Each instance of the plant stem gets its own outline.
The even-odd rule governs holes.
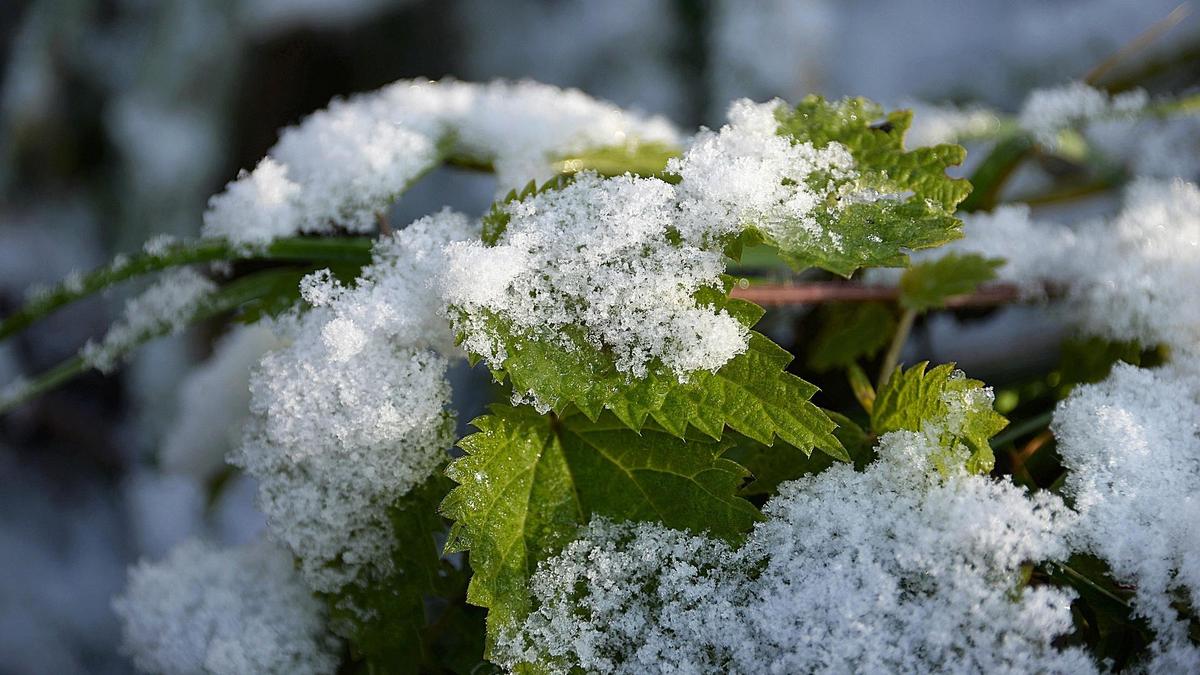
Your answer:
[[[224,260],[315,261],[365,264],[369,262],[371,240],[366,238],[297,238],[279,239],[263,249],[251,249],[235,246],[223,240],[203,240],[173,244],[161,252],[137,254],[98,269],[81,277],[65,281],[35,297],[0,323],[0,341],[70,303],[123,281],[176,266]]]
[[[901,351],[910,333],[917,315],[917,310],[906,308],[902,313],[896,329],[882,363],[876,387],[877,391],[881,390],[897,366]]]
[[[1009,426],[991,440],[990,444],[994,449],[999,448],[1025,435],[1048,427],[1053,417],[1053,410],[1051,410]]]
[[[232,310],[245,303],[268,294],[277,287],[281,278],[286,277],[292,282],[298,282],[299,271],[287,269],[283,270],[269,270],[235,280],[211,295],[206,303],[189,318],[188,325],[211,318]],[[6,395],[0,395],[0,414],[6,413],[22,403],[45,393],[90,370],[94,366],[78,353],[20,386],[18,390]],[[173,332],[174,326],[164,325],[137,337],[128,347],[128,352],[147,342]]]
[[[813,282],[797,284],[761,284],[743,288],[735,286],[730,293],[731,297],[750,301],[765,306],[782,306],[825,303],[830,302],[848,302],[897,301],[900,294],[898,287],[840,282]],[[972,293],[946,298],[944,308],[981,307],[1009,304],[1021,299],[1021,290],[1016,285],[1001,283],[983,287]]]

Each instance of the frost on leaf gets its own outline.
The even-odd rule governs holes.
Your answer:
[[[528,663],[550,672],[1009,672],[1088,673],[1097,669],[1081,649],[1057,649],[1055,639],[1072,631],[1071,595],[1055,588],[1023,586],[1022,567],[1030,561],[1064,560],[1068,553],[1063,536],[1073,516],[1058,497],[1045,492],[1030,496],[1013,484],[967,473],[960,467],[943,474],[938,457],[943,450],[925,434],[901,431],[882,436],[878,460],[860,473],[845,463],[784,485],[764,509],[765,517],[739,549],[714,538],[650,523],[621,524],[595,518],[576,541],[539,565],[529,585],[534,609],[520,625],[504,633],[495,651],[495,660],[512,669]]]
[[[1200,644],[1196,644],[1193,619],[1193,642],[1189,642],[1188,603],[1194,616],[1200,603],[1200,446],[1197,423],[1200,418],[1200,395],[1195,372],[1186,366],[1150,370],[1119,363],[1104,382],[1079,387],[1056,409],[1052,426],[1064,464],[1069,469],[1064,488],[1081,515],[1076,537],[1080,546],[1107,561],[1116,579],[1135,587],[1134,610],[1148,620],[1156,635],[1147,672],[1195,672],[1200,670]]]
[[[926,434],[942,451],[932,459],[943,472],[964,464],[971,473],[989,473],[995,462],[988,440],[1007,425],[1007,420],[994,410],[992,390],[979,381],[968,378],[952,364],[943,364],[926,371],[927,363],[922,362],[907,370],[898,368],[878,392],[871,413],[871,429],[876,435],[901,430]]]
[[[128,587],[114,602],[114,610],[123,623],[124,646],[142,671],[175,675],[210,673],[217,675],[239,675],[247,673],[318,675],[337,671],[340,648],[337,640],[327,633],[323,604],[313,596],[294,569],[291,555],[269,543],[261,542],[223,551],[193,540],[175,548],[165,560],[157,563],[142,562],[130,570]]]
[[[494,244],[467,242],[451,245],[442,290],[465,351],[486,361],[497,376],[511,379],[515,400],[560,413],[574,404],[593,420],[606,408],[635,431],[649,418],[681,437],[690,425],[717,439],[726,425],[770,445],[776,436],[808,453],[814,446],[842,458],[845,454],[831,434],[834,424],[808,400],[817,390],[784,370],[792,356],[749,328],[762,316],[759,307],[726,298],[723,254],[704,245],[705,236],[690,236],[678,229],[675,187],[660,180],[623,177],[608,179],[584,173],[543,190],[530,189],[501,205],[486,219],[484,236]]]
[[[637,434],[609,414],[592,421],[578,413],[561,416],[540,416],[527,407],[498,406],[472,423],[480,430],[459,442],[467,454],[450,465],[447,474],[459,484],[446,499],[441,510],[455,521],[447,550],[469,550],[473,572],[467,600],[488,608],[489,645],[500,631],[519,623],[532,607],[526,583],[538,563],[554,553],[575,536],[576,529],[594,515],[624,520],[661,522],[731,540],[748,531],[759,512],[736,493],[747,472],[737,464],[719,457],[723,446],[701,439],[681,439],[650,425]]]

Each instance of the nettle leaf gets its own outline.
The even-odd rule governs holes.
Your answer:
[[[443,583],[446,562],[441,559],[437,538],[445,531],[445,524],[438,512],[438,505],[453,486],[444,476],[436,475],[400,498],[390,512],[396,544],[393,554],[394,573],[365,587],[351,584],[339,595],[330,597],[331,621],[343,635],[349,637],[356,651],[375,672],[418,672],[422,658],[427,658],[423,637],[426,620],[426,597],[437,593]]]
[[[680,155],[680,149],[672,145],[660,142],[642,142],[634,140],[633,142],[589,149],[559,158],[554,164],[554,168],[560,173],[571,174],[582,171],[592,171],[604,176],[617,176],[629,173],[640,176],[661,178],[670,182],[676,181],[677,177],[667,173],[666,168],[668,161]]]
[[[781,249],[781,255],[797,268],[819,267],[846,277],[862,266],[904,266],[908,260],[905,251],[935,247],[961,237],[961,222],[952,215],[957,205],[971,192],[969,181],[947,177],[946,168],[962,163],[966,150],[957,145],[939,145],[904,151],[903,138],[911,123],[912,111],[902,110],[885,114],[881,107],[863,98],[850,98],[831,103],[819,96],[809,95],[793,109],[782,106],[778,109],[779,133],[799,142],[809,142],[819,149],[834,141],[845,146],[855,161],[858,177],[847,184],[837,185],[837,202],[816,212],[817,221],[832,237],[803,239],[786,246],[767,240]],[[827,183],[831,176],[813,176],[814,184]]]
[[[811,369],[822,371],[848,367],[859,359],[872,357],[888,343],[896,325],[896,319],[891,309],[886,304],[877,302],[856,303],[828,303],[818,311],[819,329],[809,348],[808,364]]]
[[[947,298],[972,292],[982,284],[995,278],[997,269],[1005,263],[1002,258],[989,258],[973,253],[962,254],[951,252],[936,259],[917,263],[903,273],[899,285],[901,306],[918,312],[943,306]]]
[[[808,455],[814,447],[838,459],[848,460],[847,454],[832,432],[836,426],[821,409],[808,401],[819,389],[785,370],[794,357],[760,333],[751,332],[748,349],[714,372],[697,371],[684,380],[661,366],[639,379],[617,370],[613,356],[589,343],[580,329],[567,327],[556,334],[571,341],[569,348],[557,341],[515,332],[507,322],[492,315],[489,332],[498,337],[508,354],[502,369],[493,369],[498,381],[507,376],[517,392],[533,392],[541,403],[560,413],[573,406],[595,421],[606,408],[631,429],[641,431],[649,418],[673,435],[681,437],[692,427],[713,439],[721,439],[725,426],[762,443],[773,446],[777,437]],[[729,298],[712,288],[710,293],[700,293],[700,302],[725,310],[748,327],[758,321],[764,310],[751,303]]]
[[[825,453],[806,454],[792,447],[781,445],[772,447],[737,434],[729,434],[728,439],[732,444],[723,456],[735,461],[749,470],[754,479],[740,491],[744,496],[776,494],[781,483],[799,478],[807,474],[818,474],[838,462]],[[839,425],[834,434],[846,449],[856,467],[863,468],[874,458],[870,437],[856,422],[836,412],[826,411],[829,416]]]
[[[967,451],[966,466],[972,473],[987,473],[994,467],[994,456],[987,440],[1007,426],[1007,420],[992,408],[991,399],[982,382],[968,378],[952,364],[942,364],[926,372],[927,362],[922,362],[907,370],[898,368],[878,392],[871,413],[871,429],[877,435],[900,430],[919,432],[935,431],[938,435],[940,443],[948,452],[943,461],[954,462],[961,448]]]
[[[593,421],[578,412],[543,416],[528,408],[499,405],[472,423],[480,431],[465,438],[458,444],[468,454],[452,463],[446,474],[460,484],[445,499],[441,510],[454,521],[447,551],[469,550],[473,574],[468,591],[468,601],[488,608],[489,646],[507,628],[522,620],[532,608],[527,583],[538,563],[559,551],[593,515],[601,515],[618,520],[657,521],[674,528],[706,532],[731,541],[739,539],[761,515],[736,493],[748,473],[743,467],[721,456],[722,444],[697,438],[683,439],[649,424],[638,434],[608,413]]]

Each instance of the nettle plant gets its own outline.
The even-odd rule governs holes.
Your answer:
[[[234,373],[265,351],[251,377],[243,434],[227,461],[256,480],[269,538],[237,549],[190,541],[163,561],[140,563],[114,607],[124,622],[126,647],[142,670],[167,673],[470,672],[499,668],[525,672],[1082,672],[1129,668],[1182,673],[1200,668],[1195,598],[1200,597],[1200,388],[1195,377],[1200,320],[1200,188],[1140,170],[1138,144],[1103,143],[1155,125],[1191,124],[1194,101],[1108,95],[1079,84],[1033,95],[1019,118],[941,112],[924,137],[990,137],[992,148],[968,181],[946,175],[966,154],[953,143],[904,148],[912,116],[859,99],[732,104],[727,125],[684,138],[666,121],[633,115],[579,93],[535,84],[406,81],[334,104],[285,132],[267,158],[212,199],[200,241],[151,241],[144,252],[38,293],[0,328],[4,337],[68,302],[128,278],[169,269],[103,337],[48,374],[11,388],[7,408],[90,367],[108,371],[142,341],[216,316],[269,325],[272,337],[222,341],[213,360]],[[1052,303],[1089,338],[1073,343],[1062,366],[997,396],[951,364],[898,364],[907,335],[921,316],[959,306],[1015,302]],[[1034,221],[1026,205],[997,205],[1007,176],[1037,153],[1071,158],[1107,187],[1136,172],[1117,215],[1072,227]],[[495,173],[502,197],[479,219],[444,209],[393,232],[382,213],[416,180],[444,166]],[[812,332],[804,362],[756,329],[765,311],[749,300],[806,290],[825,305],[804,320]],[[463,359],[492,373],[494,405],[459,439],[447,370]],[[807,286],[765,286],[763,269],[790,266]],[[202,465],[205,446],[175,443],[166,460]],[[821,394],[811,380],[844,372],[843,396]],[[208,467],[214,491],[229,477]]]

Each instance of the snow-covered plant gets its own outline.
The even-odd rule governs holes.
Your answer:
[[[667,122],[543,84],[409,81],[333,103],[283,133],[268,155],[211,199],[199,241],[155,240],[142,252],[39,292],[0,325],[2,338],[76,299],[124,280],[166,270],[161,280],[130,301],[114,328],[58,368],[5,390],[5,409],[91,368],[109,372],[142,341],[227,316],[243,322],[183,386],[184,408],[160,455],[165,469],[194,476],[217,495],[236,470],[254,479],[269,540],[226,551],[196,542],[131,570],[129,588],[115,603],[134,663],[150,672],[477,672],[488,666],[523,672],[1091,672],[1132,667],[1170,673],[1200,671],[1196,608],[1200,598],[1200,301],[1200,191],[1193,175],[1139,173],[1147,157],[1118,142],[1120,126],[1187,120],[1195,102],[1106,93],[1081,84],[1033,94],[1020,115],[942,110],[920,133],[924,146],[904,147],[913,116],[862,99],[732,102],[726,125],[686,136]],[[959,307],[1018,302],[1038,304],[1090,339],[1053,369],[995,390],[951,364],[916,363],[904,346],[914,326]],[[1007,177],[1036,152],[1074,162],[1125,193],[1120,211],[1073,227],[1044,222],[1024,204],[1004,204]],[[387,210],[409,187],[436,168],[495,173],[496,201],[483,215],[443,210],[394,229]],[[761,331],[765,305],[786,296],[825,306],[798,319],[800,340]],[[951,141],[983,138],[991,145],[969,180],[949,174],[967,153]],[[474,401],[492,404],[461,437],[457,411]],[[469,387],[471,365],[492,375],[491,387]],[[770,286],[783,273],[800,283]]]

